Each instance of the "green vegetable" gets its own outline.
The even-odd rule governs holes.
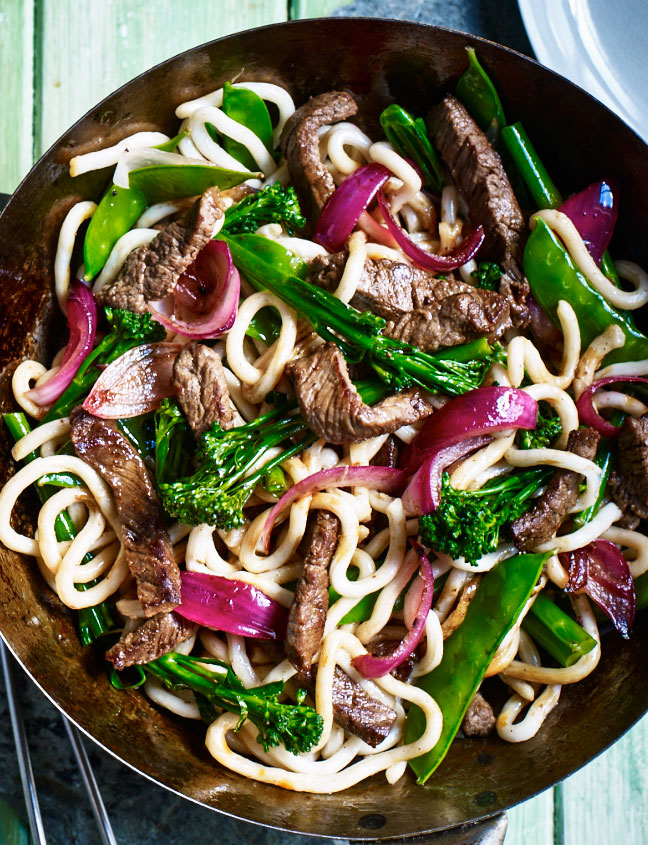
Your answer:
[[[227,116],[251,130],[262,142],[271,154],[273,150],[273,131],[269,111],[263,99],[249,89],[235,87],[229,82],[225,82],[223,89],[223,99],[222,110]],[[226,151],[250,170],[257,170],[257,164],[247,148],[242,144],[225,135],[221,138],[223,146]]]
[[[241,525],[244,521],[243,508],[255,487],[267,474],[289,457],[301,451],[316,439],[308,430],[305,422],[297,413],[292,403],[277,407],[248,424],[224,431],[217,424],[200,436],[196,455],[198,467],[191,476],[179,478],[172,457],[184,451],[177,448],[178,436],[182,437],[186,424],[175,403],[165,400],[156,413],[156,471],[158,492],[164,508],[169,515],[189,525],[207,524],[226,529]],[[285,451],[252,470],[269,450],[277,446],[283,446]]]
[[[193,657],[171,652],[141,667],[144,673],[153,675],[170,690],[189,689],[195,693],[197,699],[241,716],[236,731],[249,719],[258,729],[257,741],[267,750],[281,744],[290,752],[296,754],[310,751],[320,739],[323,728],[323,719],[312,707],[282,703],[279,698],[283,691],[283,682],[268,684],[250,689],[246,689],[228,665],[214,658]],[[112,675],[113,685],[120,687]]]
[[[575,514],[573,518],[575,528],[580,528],[589,523],[594,517],[600,508],[610,476],[613,463],[613,454],[607,442],[599,451],[595,459],[595,463],[601,467],[602,471],[597,496],[593,505],[579,513]]]
[[[253,232],[262,225],[273,222],[282,224],[289,234],[303,227],[306,221],[301,211],[295,189],[291,186],[284,188],[281,183],[277,182],[264,188],[257,193],[248,195],[233,206],[226,210],[223,231],[229,234],[238,234],[248,232]]]
[[[235,263],[254,287],[269,290],[303,316],[321,337],[338,345],[349,362],[356,363],[365,358],[383,381],[398,390],[416,385],[435,391],[439,390],[452,395],[458,395],[479,386],[493,358],[494,350],[485,340],[453,348],[449,354],[428,354],[414,347],[380,335],[386,321],[370,312],[360,312],[341,301],[331,294],[293,275],[288,274],[274,263],[264,261],[261,251],[270,243],[275,253],[284,249],[279,244],[255,235],[246,234],[234,236],[219,235],[229,246]]]
[[[84,262],[85,268],[84,279],[89,282],[101,271],[117,241],[131,228],[146,208],[148,203],[143,193],[133,186],[127,189],[118,187],[112,184],[103,197],[89,223],[84,240]]]
[[[545,312],[558,326],[557,309],[560,300],[567,300],[574,308],[581,332],[581,348],[585,349],[593,340],[612,324],[617,324],[627,338],[623,348],[613,350],[605,357],[605,364],[643,359],[648,357],[648,338],[637,329],[630,315],[626,312],[616,310],[591,286],[576,267],[571,257],[560,241],[543,220],[537,219],[534,228],[527,241],[524,254],[524,269],[534,297]]]
[[[43,422],[48,422],[68,415],[72,409],[82,401],[89,392],[101,373],[100,367],[109,364],[131,348],[144,344],[163,340],[166,336],[166,331],[161,325],[153,320],[150,313],[137,314],[121,309],[104,308],[109,328],[108,332],[83,362],[70,384],[44,417]]]
[[[562,198],[539,157],[521,123],[517,123],[502,128],[501,136],[537,207],[541,209],[548,208],[558,208],[562,203]]]
[[[90,645],[101,636],[115,628],[115,622],[109,606],[105,601],[93,607],[83,608],[78,611],[79,634],[82,645]],[[21,413],[11,413],[2,415],[11,435],[16,442],[31,431],[25,415]],[[64,511],[57,516],[55,523],[55,534],[58,541],[72,540],[77,532],[68,514]],[[35,488],[41,502],[44,502],[57,492],[57,486],[41,486],[37,484]],[[94,585],[97,581],[92,581],[87,584],[75,585],[77,590],[84,591]],[[32,452],[24,459],[27,464],[38,457],[37,452]],[[92,554],[88,553],[82,562],[87,563],[92,559]]]
[[[501,101],[495,87],[478,60],[474,48],[467,46],[466,51],[468,55],[468,67],[459,79],[456,90],[456,95],[468,110],[472,117],[486,134],[490,141],[495,146],[499,133],[505,125],[506,121]]]
[[[638,610],[645,609],[648,605],[648,571],[637,578],[634,583],[635,591],[636,609]]]
[[[437,154],[429,139],[424,121],[420,118],[415,119],[405,109],[393,103],[381,113],[380,122],[386,137],[396,150],[401,155],[414,161],[423,174],[423,185],[435,193],[440,193],[444,184],[443,169]]]
[[[254,339],[259,340],[269,346],[276,340],[280,333],[281,329],[281,320],[277,309],[271,306],[267,306],[257,311],[250,322],[246,331],[246,335]]]
[[[285,474],[280,466],[275,466],[263,476],[261,482],[264,489],[269,493],[279,498],[287,491],[288,487]]]
[[[529,612],[523,621],[522,626],[537,644],[541,647],[563,667],[571,666],[583,656],[591,651],[597,645],[596,640],[592,637],[574,620],[544,594],[540,593],[536,598]]]
[[[535,430],[521,430],[517,432],[516,441],[518,448],[526,449],[547,448],[562,432],[562,428],[560,417],[556,415],[552,416],[547,416],[540,410],[538,414],[536,426]]]
[[[502,527],[523,514],[529,507],[528,500],[546,481],[553,471],[550,467],[535,467],[492,479],[477,491],[462,491],[451,486],[449,473],[443,473],[441,499],[437,510],[430,514],[422,516],[419,521],[419,534],[423,545],[446,553],[454,559],[464,557],[466,561],[473,565],[486,554],[497,549]]]
[[[501,267],[494,262],[480,261],[477,269],[470,274],[475,280],[475,286],[478,288],[494,291],[499,285],[502,273]]]
[[[549,554],[519,554],[500,563],[484,575],[467,611],[464,621],[445,642],[441,663],[430,673],[418,680],[417,684],[436,700],[443,714],[443,725],[440,738],[432,750],[409,762],[420,784],[424,784],[443,759],[499,645],[518,618],[539,578]],[[415,741],[424,732],[425,718],[419,707],[412,706],[408,714],[405,735],[406,744]]]
[[[167,141],[155,146],[155,149],[165,152],[175,152],[180,142],[189,135],[189,130],[184,130]]]
[[[230,170],[209,164],[158,164],[130,170],[128,178],[130,189],[135,188],[145,196],[148,206],[156,203],[200,195],[213,186],[223,189],[231,188],[249,179],[263,176],[259,171],[250,172]]]

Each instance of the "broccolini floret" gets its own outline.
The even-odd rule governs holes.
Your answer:
[[[538,414],[536,428],[532,430],[521,430],[517,432],[516,443],[520,449],[527,449],[544,448],[549,447],[552,443],[562,432],[562,427],[559,415],[549,416],[545,414],[541,410]]]
[[[168,515],[190,525],[208,524],[218,528],[227,529],[244,524],[243,508],[257,484],[287,458],[302,450],[315,439],[293,405],[286,403],[245,425],[224,431],[216,422],[211,429],[200,436],[195,457],[197,468],[191,476],[178,477],[179,456],[186,455],[182,442],[186,429],[184,418],[176,404],[166,399],[156,413],[156,467],[157,487],[161,502]],[[273,447],[282,447],[281,453],[271,458],[265,458]]]
[[[475,280],[475,286],[478,288],[493,291],[498,287],[502,273],[501,267],[494,262],[480,261],[477,269],[470,274]]]
[[[284,188],[281,183],[277,182],[268,186],[257,193],[247,196],[226,211],[223,231],[229,234],[235,234],[254,231],[261,226],[273,222],[283,224],[286,230],[290,234],[304,226],[306,221],[301,211],[295,189],[291,186]]]
[[[419,523],[419,537],[425,546],[448,554],[455,560],[462,557],[473,566],[484,555],[497,549],[502,528],[525,512],[529,506],[528,500],[546,481],[553,471],[550,467],[536,467],[493,479],[477,491],[464,491],[453,488],[448,473],[443,474],[440,506],[432,513],[421,517]]]
[[[213,708],[218,707],[239,715],[238,730],[248,718],[258,729],[257,740],[266,751],[281,744],[290,752],[296,754],[310,751],[319,741],[323,728],[323,718],[312,708],[301,704],[295,705],[280,702],[279,697],[283,691],[283,681],[248,689],[243,686],[231,667],[217,659],[181,655],[174,652],[170,652],[139,668],[141,677],[139,682],[128,686],[121,681],[115,671],[111,675],[111,682],[119,689],[136,687],[143,683],[147,674],[153,675],[170,690],[189,689],[194,692],[201,713],[208,722],[217,716]]]
[[[167,336],[163,326],[155,321],[150,313],[138,314],[122,309],[105,307],[105,315],[109,330],[85,359],[79,368],[73,380],[48,412],[43,421],[48,422],[68,415],[72,409],[82,401],[89,392],[101,373],[101,368],[111,363],[132,348],[143,344],[161,341]]]

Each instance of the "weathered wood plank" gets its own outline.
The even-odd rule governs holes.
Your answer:
[[[43,4],[40,73],[36,74],[37,101],[39,105],[35,144],[40,155],[66,128],[98,101],[132,77],[168,57],[198,44],[240,30],[287,19],[287,0],[218,0],[194,0],[179,5],[175,0],[108,0],[92,3],[92,15],[81,13],[77,0],[58,0]],[[12,0],[3,0],[8,6]]]
[[[31,0],[0,0],[0,78],[2,82],[0,89],[0,113],[2,117],[0,124],[0,191],[11,193],[31,166],[33,138],[32,123],[32,104],[33,44],[34,39],[33,20],[33,8]]]
[[[548,790],[539,795],[515,807],[508,811],[507,845],[548,845],[553,842],[553,790]]]
[[[290,0],[290,19],[296,19],[322,17],[329,15],[345,4],[349,0]]]
[[[626,845],[638,845],[647,841],[648,815],[645,798],[648,791],[648,717],[644,719],[603,755],[564,782],[564,845],[616,843]]]

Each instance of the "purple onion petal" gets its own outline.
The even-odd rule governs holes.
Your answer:
[[[620,427],[614,425],[603,418],[594,407],[593,397],[597,390],[607,385],[620,382],[633,383],[648,383],[648,378],[621,375],[604,378],[594,382],[583,391],[576,404],[580,420],[586,425],[593,428],[606,438],[616,437],[619,433]]]
[[[241,636],[267,640],[284,640],[288,615],[284,607],[254,586],[242,581],[204,573],[182,571],[181,576],[181,604],[174,610],[185,618],[209,628]]]
[[[395,669],[411,655],[421,640],[424,630],[426,621],[431,608],[434,590],[434,578],[430,562],[422,548],[413,539],[409,539],[419,558],[420,563],[419,573],[423,581],[423,588],[413,623],[407,634],[392,653],[381,657],[370,654],[364,654],[357,657],[353,660],[354,667],[366,678],[376,678],[384,676]]]
[[[596,263],[600,265],[603,255],[607,249],[613,233],[618,214],[617,187],[613,182],[605,181],[598,181],[570,198],[558,209],[571,219],[582,238],[588,251]]]
[[[276,519],[297,499],[323,489],[335,487],[364,487],[392,494],[399,493],[404,488],[406,481],[405,473],[398,469],[381,466],[338,466],[317,472],[294,485],[279,499],[270,512],[266,521],[262,538],[265,549],[269,551],[270,537]]]
[[[583,548],[559,554],[560,561],[569,573],[569,581],[565,589],[576,594],[585,593],[608,615],[618,632],[625,638],[629,638],[634,622],[636,604],[634,582],[627,561],[616,546],[610,541],[598,539]]]

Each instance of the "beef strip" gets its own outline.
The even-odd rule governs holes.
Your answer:
[[[217,222],[223,215],[217,188],[209,188],[184,216],[167,226],[147,245],[142,246],[131,252],[118,275],[114,280],[105,284],[94,296],[101,305],[121,308],[140,313],[146,312],[148,302],[160,299],[172,293],[178,280],[212,237]]]
[[[136,581],[138,599],[147,617],[173,610],[180,602],[180,573],[174,558],[172,546],[158,499],[143,462],[133,445],[119,430],[115,422],[97,418],[77,406],[70,415],[72,443],[78,455],[97,471],[112,489],[120,524],[120,534],[129,568]]]
[[[400,454],[400,447],[398,439],[394,436],[390,434],[370,462],[371,465],[388,467],[393,468],[397,467]]]
[[[317,218],[326,202],[335,190],[335,184],[332,177],[320,159],[318,131],[320,127],[347,119],[357,113],[358,107],[352,96],[348,92],[332,91],[314,97],[295,111],[286,123],[281,136],[281,148],[286,158],[292,184],[295,186],[304,214],[310,219]]]
[[[383,333],[388,336],[416,346],[426,351],[436,351],[439,347],[457,345],[480,337],[497,338],[511,325],[509,303],[506,297],[494,292],[476,288],[452,277],[439,278],[424,270],[402,263],[385,259],[373,261],[367,258],[354,295],[349,304],[361,311],[370,310],[388,321]],[[309,281],[330,291],[336,288],[342,275],[347,257],[344,251],[331,256],[317,257],[311,264]]]
[[[337,444],[355,442],[386,433],[391,433],[406,424],[410,424],[431,414],[434,408],[418,390],[407,390],[386,398],[376,405],[368,406],[363,402],[349,376],[346,362],[339,348],[331,343],[326,343],[309,356],[289,363],[285,369],[294,385],[302,414],[311,429],[320,437],[330,443]]]
[[[564,469],[558,469],[553,474],[544,492],[536,501],[531,509],[510,524],[510,532],[517,548],[522,551],[531,551],[541,544],[548,541],[554,537],[567,515],[578,499],[578,489],[582,478],[580,474]],[[591,460],[595,457],[600,436],[594,429],[586,428],[570,432],[567,450],[581,457]]]
[[[359,737],[370,746],[375,748],[386,738],[397,718],[396,711],[366,693],[361,686],[354,681],[337,666],[334,673],[332,694],[334,719],[345,730]]]
[[[626,417],[617,439],[616,468],[610,479],[610,487],[613,499],[625,513],[626,517],[648,519],[648,413],[639,418]]]
[[[471,221],[474,225],[482,224],[485,230],[486,240],[479,255],[498,262],[504,269],[499,291],[510,299],[512,323],[516,326],[525,326],[529,318],[526,300],[530,289],[521,269],[524,238],[526,230],[525,221],[499,156],[490,144],[486,136],[472,119],[463,105],[449,93],[430,113],[427,121],[432,141],[440,153],[468,207]]]
[[[293,601],[290,608],[285,645],[286,654],[293,665],[301,675],[309,673],[314,657],[320,646],[327,615],[329,582],[328,567],[337,547],[339,531],[339,521],[335,515],[323,510],[318,510],[312,525],[312,532],[301,575],[297,584]]]
[[[475,736],[484,737],[489,735],[495,727],[496,721],[493,711],[490,705],[481,694],[477,692],[470,703],[462,722],[461,728],[466,736]]]
[[[209,347],[196,342],[185,345],[175,361],[173,371],[173,382],[181,407],[194,434],[198,435],[210,429],[214,423],[218,423],[222,429],[230,429],[234,424],[234,409],[232,405],[222,363],[217,353]]]
[[[146,620],[139,628],[128,634],[106,652],[106,659],[113,664],[116,669],[120,671],[130,666],[148,663],[172,650],[178,645],[191,637],[196,630],[196,626],[175,612],[164,612]]]

